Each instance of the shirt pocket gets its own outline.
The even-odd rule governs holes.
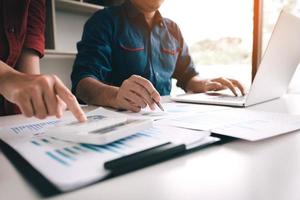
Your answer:
[[[180,51],[180,47],[178,42],[175,38],[171,37],[166,38],[160,42],[160,60],[164,69],[168,71],[173,72],[175,69],[178,57]]]
[[[139,75],[143,75],[147,61],[146,53],[145,49],[145,45],[142,39],[143,38],[124,36],[120,36],[118,40],[118,51],[116,56],[119,63],[118,64],[120,73],[125,74],[129,77],[134,74]]]

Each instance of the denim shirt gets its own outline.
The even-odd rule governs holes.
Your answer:
[[[78,53],[73,67],[73,71],[71,76],[72,82],[72,91],[75,93],[78,82],[85,77],[92,77],[106,84],[117,86],[121,86],[122,82],[127,79],[132,75],[139,75],[149,80],[161,95],[169,95],[171,90],[171,77],[177,79],[177,85],[184,89],[188,81],[197,74],[187,47],[184,41],[181,33],[177,25],[169,19],[162,18],[161,14],[157,11],[154,18],[153,26],[149,27],[142,13],[140,13],[130,1],[127,1],[120,6],[112,7],[96,12],[85,24],[81,41],[77,45]]]

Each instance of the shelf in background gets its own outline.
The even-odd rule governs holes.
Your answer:
[[[56,0],[55,2],[55,6],[59,9],[73,12],[88,13],[90,14],[95,12],[104,8],[105,7],[89,3],[79,1],[69,0]]]
[[[76,51],[61,51],[49,49],[46,49],[45,51],[45,55],[46,59],[48,57],[55,57],[70,56],[75,57],[77,53]]]

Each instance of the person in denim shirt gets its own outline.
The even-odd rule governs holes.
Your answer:
[[[226,88],[231,89],[234,94],[237,95],[236,86],[244,94],[243,86],[236,80],[223,78],[211,79],[201,79],[195,69],[193,62],[178,26],[174,22],[169,19],[163,18],[158,10],[164,0],[127,0],[125,3],[119,6],[112,7],[96,12],[85,24],[82,40],[77,44],[78,52],[73,68],[72,77],[72,91],[81,101],[90,104],[113,107],[119,109],[127,109],[136,112],[148,105],[151,109],[155,109],[155,102],[160,102],[160,95],[169,95],[171,90],[171,78],[177,79],[177,85],[188,92],[205,92],[211,90],[218,90]]]

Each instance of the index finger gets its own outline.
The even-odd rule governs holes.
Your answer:
[[[233,84],[230,80],[224,78],[220,78],[212,80],[220,83],[224,85],[230,89],[235,96],[238,96]]]
[[[132,75],[134,82],[135,82],[145,88],[151,97],[157,102],[161,101],[160,100],[160,95],[156,89],[154,87],[150,81],[140,76],[138,76],[134,75],[133,77]]]
[[[83,111],[79,105],[75,97],[63,83],[57,78],[56,79],[54,86],[56,93],[66,104],[70,111],[71,111],[78,121],[83,122],[85,122],[87,119]]]
[[[245,89],[243,85],[238,81],[233,79],[228,79],[237,87],[238,87],[244,97],[245,94]]]

